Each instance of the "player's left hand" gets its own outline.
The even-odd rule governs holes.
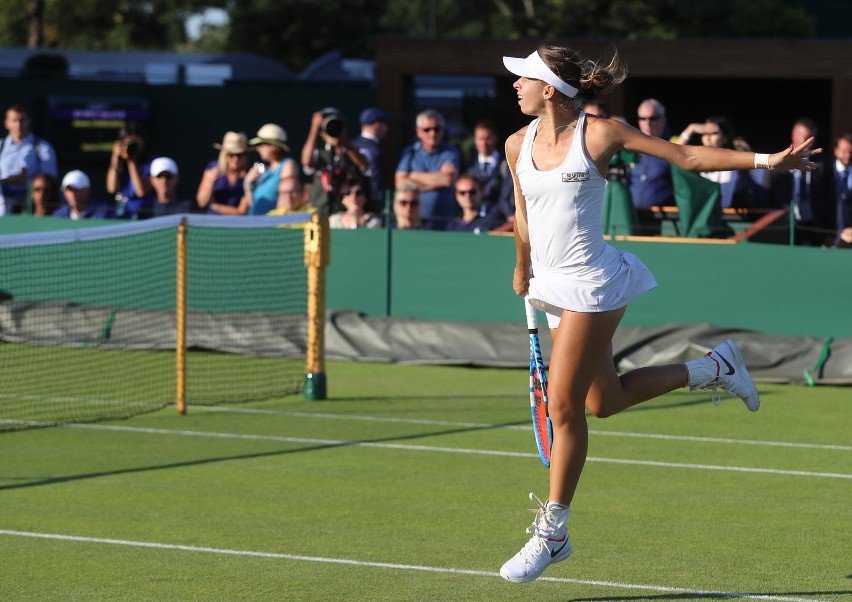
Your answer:
[[[812,162],[810,158],[823,152],[821,148],[811,149],[815,137],[811,137],[800,145],[795,147],[792,145],[783,151],[770,156],[769,161],[772,170],[798,170],[807,172],[812,171],[818,167],[818,163]]]

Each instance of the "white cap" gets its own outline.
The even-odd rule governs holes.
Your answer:
[[[519,76],[528,78],[541,80],[553,86],[560,92],[566,96],[573,98],[580,91],[575,87],[565,82],[549,69],[536,50],[525,58],[503,57],[504,66],[512,73]]]
[[[85,173],[79,170],[72,170],[65,175],[61,183],[61,189],[63,190],[70,187],[76,190],[90,188],[90,179]]]
[[[176,163],[173,159],[166,157],[158,157],[151,162],[150,175],[156,177],[165,172],[175,175],[178,175],[179,171]]]

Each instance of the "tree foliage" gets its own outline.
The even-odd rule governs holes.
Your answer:
[[[33,39],[33,24],[42,28],[42,43],[45,47],[75,49],[145,49],[255,52],[277,60],[298,72],[330,50],[339,50],[346,56],[372,56],[373,43],[381,36],[443,38],[586,38],[649,39],[761,37],[799,38],[813,36],[814,22],[793,0],[545,0],[325,0],[119,0],[110,3],[99,0],[0,0],[0,45],[21,46]],[[190,15],[210,7],[226,9],[230,17],[228,26],[205,28],[199,40],[187,40],[184,24]],[[43,19],[35,17],[37,5],[43,5]]]

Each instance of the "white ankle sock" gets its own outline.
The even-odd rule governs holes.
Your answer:
[[[562,527],[568,519],[570,512],[570,507],[553,501],[548,501],[545,506],[545,510],[551,520],[548,520],[548,524],[556,529]]]
[[[704,386],[718,380],[719,374],[719,363],[710,356],[705,356],[685,363],[688,373],[688,385],[691,389]]]

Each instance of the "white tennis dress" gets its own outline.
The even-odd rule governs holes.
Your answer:
[[[541,119],[534,120],[527,129],[516,166],[520,187],[526,203],[533,275],[529,289],[530,303],[547,313],[549,327],[557,327],[563,310],[582,312],[600,312],[622,308],[633,298],[656,287],[657,283],[648,268],[634,254],[614,249],[605,242],[600,223],[600,217],[606,183],[587,154],[585,144],[585,113],[580,112],[569,153],[558,167],[547,171],[538,171],[533,162],[531,150]]]

